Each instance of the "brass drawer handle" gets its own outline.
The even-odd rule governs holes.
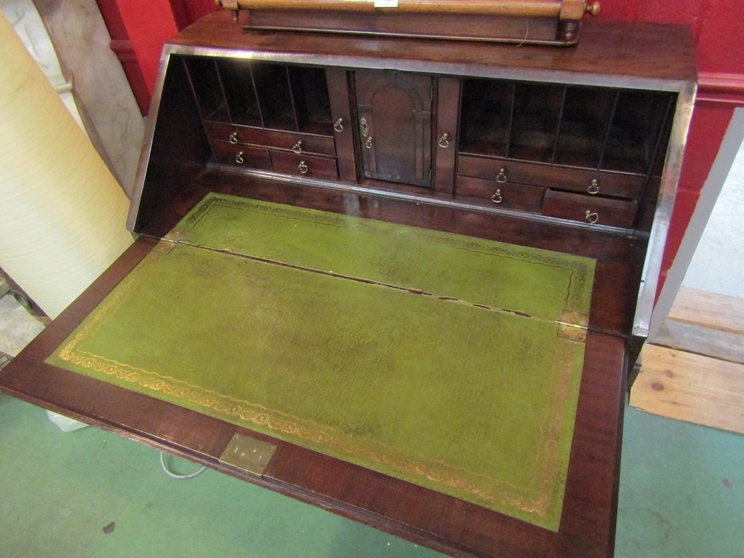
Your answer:
[[[344,128],[343,123],[344,125],[344,121],[343,118],[340,118],[335,122],[333,127],[335,131],[339,133],[343,132]]]
[[[305,161],[301,161],[298,166],[298,168],[302,174],[306,174],[309,170],[309,168]]]
[[[238,143],[238,137],[237,132],[234,132],[230,134],[229,138],[229,142],[234,145]]]
[[[244,163],[244,159],[243,156],[244,152],[242,151],[238,153],[235,159],[235,160],[238,164],[242,164]]]
[[[365,147],[368,149],[372,149],[373,145],[373,139],[371,136],[366,140],[365,145]]]
[[[598,194],[600,190],[598,180],[596,179],[592,179],[587,191],[590,195],[594,195]]]
[[[499,183],[506,183],[508,179],[507,180],[506,170],[505,168],[501,168],[498,173],[495,180]]]
[[[452,139],[449,133],[445,132],[440,139],[439,138],[438,144],[440,148],[448,148]]]
[[[491,197],[491,201],[496,204],[501,204],[503,200],[503,197],[500,188],[497,188],[494,193]]]
[[[597,222],[599,217],[598,213],[594,212],[589,211],[591,210],[586,210],[585,214],[585,218],[588,224],[593,224]]]
[[[296,154],[301,154],[302,152],[302,141],[298,141],[297,144],[296,142],[292,148],[292,151]]]

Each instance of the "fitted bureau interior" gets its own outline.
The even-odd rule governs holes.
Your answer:
[[[183,64],[211,147],[212,162],[250,171],[264,171],[322,179],[413,186],[477,206],[487,206],[580,223],[646,231],[650,229],[670,135],[677,95],[669,92],[485,78],[454,78],[454,84],[440,89],[438,76],[405,72],[341,69],[349,94],[330,97],[326,68],[208,56],[174,56],[171,65]],[[337,161],[340,156],[355,163],[353,171],[340,176]],[[340,146],[334,138],[345,131],[354,139]],[[440,164],[439,159],[455,151],[453,165]],[[334,115],[351,114],[351,123]],[[438,121],[453,123],[445,129]]]
[[[184,31],[165,46],[128,224],[139,236],[135,244],[18,358],[0,372],[0,387],[6,392],[455,556],[520,557],[609,557],[613,552],[624,400],[631,368],[646,335],[695,95],[694,45],[690,31],[673,25],[582,22],[581,43],[570,48],[486,44],[479,42],[352,36],[342,34],[244,31],[227,12],[217,12]],[[151,347],[168,351],[167,368],[180,375],[184,370],[242,387],[272,386],[274,365],[267,367],[267,382],[238,378],[261,357],[276,355],[276,366],[314,354],[322,365],[334,351],[323,328],[304,327],[298,318],[345,306],[330,316],[352,348],[343,355],[380,357],[362,371],[373,387],[361,391],[377,396],[390,379],[410,381],[411,392],[392,388],[404,404],[393,413],[386,404],[373,406],[396,424],[411,425],[412,392],[431,410],[435,432],[447,420],[411,365],[441,364],[443,345],[450,347],[443,398],[465,387],[481,394],[497,415],[516,402],[530,403],[522,416],[544,416],[547,399],[528,386],[532,359],[525,347],[540,340],[583,350],[574,418],[565,416],[572,429],[559,523],[547,527],[356,463],[368,451],[353,451],[349,461],[179,404],[77,372],[49,359],[53,352],[87,366],[89,354],[60,352],[75,329],[97,321],[98,308],[119,308],[117,294],[149,269],[148,262],[164,262],[170,290],[145,287],[132,301],[157,317],[137,317],[113,334],[114,345],[139,357],[143,326],[159,326]],[[557,305],[548,335],[527,334],[521,343],[491,323],[451,327],[452,321],[435,319],[401,355],[401,374],[389,373],[390,345],[368,351],[371,341],[398,341],[406,323],[416,332],[425,316],[408,305],[429,305],[533,325],[541,323],[533,306],[552,292]],[[277,448],[263,472],[257,473],[223,459],[236,438],[263,441]],[[342,410],[354,372],[341,371],[337,397],[322,390],[303,364],[287,385],[305,385],[295,396],[317,391],[323,403],[311,407]],[[517,298],[499,302],[455,298],[447,291],[462,280],[492,296],[514,293]],[[389,322],[381,320],[382,306],[375,302],[363,314],[352,304],[356,290],[388,293]],[[527,447],[522,436],[504,428],[512,447],[487,450],[482,461],[509,460]],[[476,274],[461,258],[485,259],[484,246],[501,246],[498,269]],[[486,418],[466,396],[456,437]],[[565,282],[554,279],[560,263],[577,258],[594,268],[593,275],[564,274]],[[461,373],[476,353],[485,356],[487,381],[469,380]],[[257,280],[257,268],[306,277],[306,282]],[[538,255],[530,272],[506,278],[502,273],[528,254]],[[287,347],[273,353],[241,351],[276,339],[287,339]],[[448,253],[434,253],[413,238],[446,238]],[[514,384],[497,388],[487,382],[501,382],[504,361],[514,362]],[[540,383],[544,395],[566,393],[567,383]],[[276,336],[256,318],[291,329],[291,336]],[[576,309],[569,291],[581,287],[588,301]],[[561,421],[543,419],[534,432],[548,432]],[[242,355],[218,369],[230,350]],[[192,268],[170,267],[177,261],[194,261]],[[350,422],[353,433],[375,431]],[[412,274],[427,277],[426,285],[409,280]],[[345,295],[326,285],[350,286]],[[283,257],[288,253],[303,254],[312,260]],[[236,326],[256,322],[253,333]],[[299,287],[280,301],[288,285]],[[536,349],[540,358],[559,354]],[[107,363],[125,361],[109,354]]]

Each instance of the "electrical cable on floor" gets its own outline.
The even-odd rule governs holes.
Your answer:
[[[182,475],[172,472],[167,466],[165,462],[165,452],[160,451],[160,460],[161,466],[164,472],[170,477],[176,479],[183,480],[192,478],[197,476],[202,473],[206,470],[206,466],[202,466],[200,469],[193,473]]]

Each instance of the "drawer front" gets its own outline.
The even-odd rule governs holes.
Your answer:
[[[333,137],[317,136],[298,133],[272,130],[213,122],[204,122],[208,135],[213,139],[240,144],[250,144],[289,150],[298,150],[304,153],[311,153],[332,156],[336,156],[335,145]]]
[[[545,195],[543,206],[543,215],[557,217],[586,223],[629,228],[633,227],[638,205],[636,201],[617,200],[548,190]]]
[[[270,150],[272,165],[275,171],[307,177],[314,177],[338,179],[337,163],[335,159],[303,155],[297,155],[290,152]]]
[[[540,212],[545,189],[541,187],[522,184],[514,184],[508,183],[500,184],[493,180],[488,180],[463,176],[457,176],[456,194],[490,199],[497,206],[536,212]]]
[[[602,195],[617,196],[635,199],[640,198],[644,182],[644,176],[621,174],[585,169],[568,168],[543,164],[520,162],[505,159],[487,158],[460,155],[458,159],[458,174],[473,177],[504,180],[504,181],[530,184],[585,193],[592,195]]]
[[[253,169],[270,170],[271,166],[271,162],[268,149],[238,144],[234,145],[227,142],[212,141],[213,152],[216,159],[222,162]]]

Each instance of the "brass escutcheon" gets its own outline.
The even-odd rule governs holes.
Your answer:
[[[309,168],[305,161],[301,161],[298,166],[298,168],[302,174],[306,174],[308,172]]]
[[[360,123],[360,127],[361,133],[363,137],[367,137],[369,134],[369,126],[365,117],[362,117]]]
[[[237,132],[233,132],[229,137],[229,142],[232,144],[236,144],[238,143],[238,139]]]
[[[598,213],[594,212],[589,211],[591,210],[586,210],[585,214],[585,218],[588,223],[592,224],[596,223],[599,217]]]
[[[438,144],[440,148],[445,148],[449,147],[452,138],[448,132],[445,132],[441,137],[438,142]]]
[[[344,124],[343,118],[339,118],[334,124],[334,130],[339,133],[343,132],[344,128],[343,124]]]
[[[494,193],[491,197],[491,201],[496,204],[498,204],[502,203],[503,199],[502,193],[500,188],[497,188]]]
[[[297,144],[296,142],[292,148],[292,151],[296,154],[301,154],[302,152],[302,141],[298,141]]]
[[[592,179],[590,184],[587,189],[587,192],[591,195],[596,195],[600,190],[599,186],[598,181],[597,179]]]
[[[238,164],[242,164],[244,163],[244,159],[243,156],[244,152],[242,151],[238,153],[235,159],[235,160]]]
[[[495,180],[499,183],[506,183],[508,179],[507,178],[506,172],[505,168],[501,168],[498,173]]]

